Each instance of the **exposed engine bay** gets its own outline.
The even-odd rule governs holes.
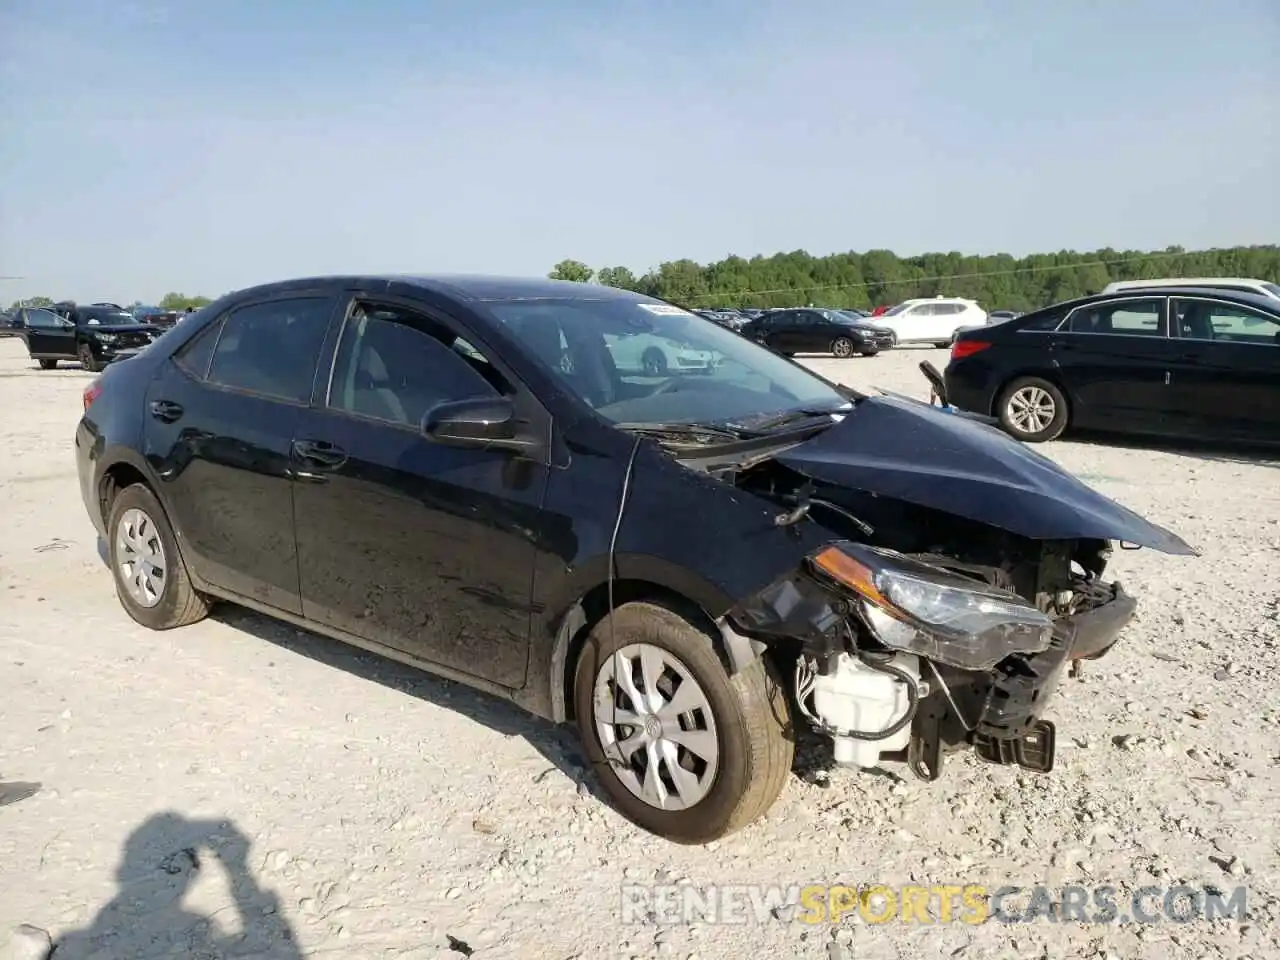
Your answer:
[[[1105,539],[1037,540],[937,509],[813,479],[772,456],[703,467],[710,475],[778,506],[774,523],[783,529],[814,522],[832,533],[833,544],[729,613],[729,627],[747,637],[761,639],[791,672],[796,705],[811,727],[832,739],[837,763],[872,769],[886,760],[905,760],[918,778],[937,780],[945,754],[968,746],[983,760],[1047,773],[1053,767],[1054,727],[1041,717],[1064,671],[1105,654],[1137,607],[1118,585],[1102,580],[1113,547]]]

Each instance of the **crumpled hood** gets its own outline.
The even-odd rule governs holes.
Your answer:
[[[1197,551],[1172,532],[1151,522],[1086,485],[1052,461],[995,428],[912,400],[889,397],[862,398],[842,421],[816,437],[778,455],[776,460],[813,480],[859,490],[942,511],[1037,540],[1082,539],[1121,541],[1176,555],[1198,555]]]

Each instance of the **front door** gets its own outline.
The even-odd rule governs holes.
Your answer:
[[[1180,297],[1171,299],[1171,312],[1178,351],[1171,386],[1176,407],[1194,432],[1202,436],[1275,442],[1280,439],[1280,319],[1253,309],[1208,297]]]
[[[450,668],[513,688],[523,686],[526,671],[538,522],[548,477],[548,466],[505,451],[444,446],[426,439],[420,430],[425,413],[441,402],[512,393],[531,399],[459,335],[461,327],[420,307],[353,298],[338,345],[327,395],[305,417],[295,437],[295,511],[303,613],[307,618]]]
[[[1170,381],[1177,350],[1175,342],[1167,336],[1164,298],[1154,297],[1110,301],[1079,307],[1070,314],[1060,331],[1051,336],[1051,354],[1071,398],[1073,423],[1079,427],[1102,430],[1127,428],[1158,431],[1177,430],[1180,420],[1171,403]]]
[[[25,311],[26,335],[29,355],[34,358],[43,359],[73,359],[76,355],[76,328],[74,323],[47,310],[31,309]]]
[[[297,424],[311,397],[316,363],[337,300],[329,295],[295,296],[238,307],[204,330],[166,362],[147,389],[143,451],[159,480],[159,492],[182,543],[186,560],[198,577],[223,591],[290,613],[300,614],[290,451]]]

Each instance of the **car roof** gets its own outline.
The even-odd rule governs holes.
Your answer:
[[[1023,319],[1048,310],[1072,308],[1092,303],[1105,301],[1168,296],[1174,297],[1198,296],[1231,301],[1277,313],[1277,300],[1262,293],[1218,287],[1194,287],[1175,285],[1140,287],[1108,291],[1056,303],[1034,311],[1022,314],[1018,319]]]
[[[1191,286],[1218,287],[1224,285],[1262,286],[1268,282],[1259,279],[1224,277],[1196,277],[1192,278],[1160,278],[1148,280],[1134,280],[1114,281],[1107,286],[1112,289],[1141,288],[1149,286]]]
[[[379,288],[389,289],[394,285],[406,285],[468,301],[531,299],[610,300],[650,302],[655,299],[632,291],[596,284],[543,278],[476,274],[366,274],[301,277],[240,289],[229,295],[239,299],[248,296],[272,295],[296,290],[332,287],[342,289],[354,287],[375,291]]]

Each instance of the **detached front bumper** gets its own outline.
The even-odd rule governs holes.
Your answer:
[[[976,724],[975,734],[1000,740],[1020,738],[1038,721],[1060,680],[1063,669],[1071,661],[1099,658],[1109,651],[1136,612],[1136,600],[1127,594],[1119,584],[1098,584],[1111,595],[1087,609],[1058,621],[1052,646],[1041,653],[1009,657],[996,668]]]

